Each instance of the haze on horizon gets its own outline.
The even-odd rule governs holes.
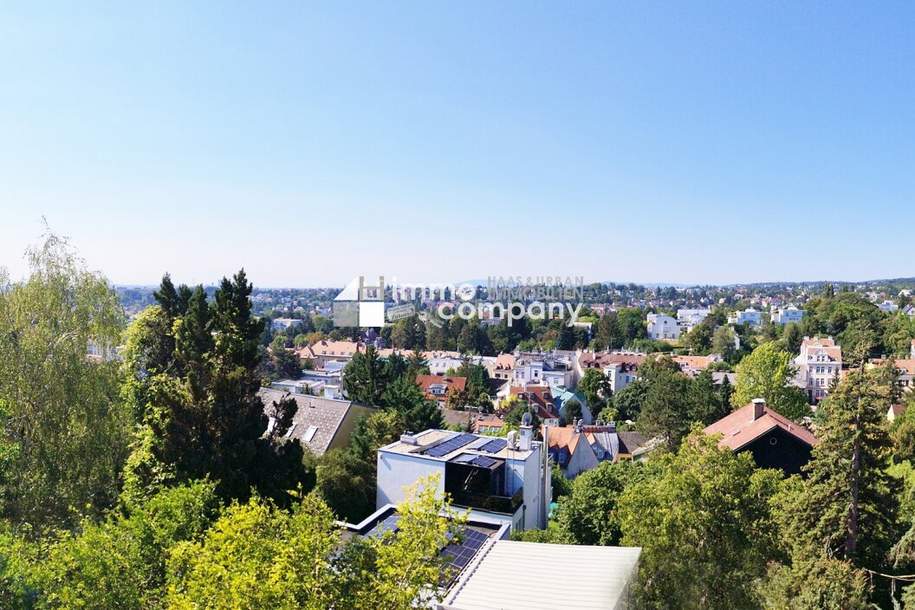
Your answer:
[[[718,285],[775,281],[864,280],[915,276],[912,252],[915,191],[915,37],[910,36],[915,9],[910,3],[808,5],[711,3],[696,7],[587,2],[564,7],[513,3],[489,5],[307,6],[292,3],[212,8],[174,3],[115,7],[54,3],[0,7],[0,61],[5,93],[0,100],[0,264],[18,278],[25,272],[23,251],[43,233],[42,216],[114,283],[150,285],[168,270],[178,282],[211,283],[243,266],[257,287],[344,286],[354,275],[398,277],[403,282],[444,282],[501,275],[582,275],[589,281]]]

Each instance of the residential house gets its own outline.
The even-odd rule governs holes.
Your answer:
[[[680,367],[683,372],[689,376],[694,377],[706,369],[711,365],[722,360],[720,355],[713,354],[705,356],[689,355],[674,355],[671,357]]]
[[[677,320],[680,327],[681,333],[687,333],[693,328],[698,325],[711,313],[711,309],[677,309]]]
[[[579,474],[595,467],[601,462],[616,460],[620,450],[618,437],[614,424],[588,426],[578,423],[561,427],[544,425],[541,429],[541,435],[547,447],[551,461],[558,466],[566,478],[573,479]]]
[[[705,433],[711,435],[721,435],[719,446],[737,452],[750,451],[758,468],[777,468],[790,475],[800,473],[802,468],[810,459],[812,449],[817,443],[815,436],[806,428],[792,421],[766,406],[764,399],[754,399],[751,403],[733,412],[705,428]]]
[[[647,316],[647,333],[649,338],[656,340],[678,340],[681,333],[681,329],[676,319],[665,314],[649,313]]]
[[[511,380],[513,376],[513,371],[515,364],[515,355],[503,353],[498,355],[493,362],[487,364],[487,369],[490,377],[494,379],[507,380]]]
[[[265,406],[265,413],[268,417],[268,433],[276,423],[274,416],[276,403],[285,398],[291,397],[296,401],[297,409],[290,428],[283,437],[297,439],[314,454],[320,456],[330,449],[341,448],[348,446],[352,432],[360,419],[369,415],[373,412],[372,408],[346,400],[337,400],[314,396],[290,393],[278,390],[263,388],[258,392]]]
[[[444,406],[452,394],[463,392],[466,386],[467,378],[459,376],[417,375],[416,382],[423,391],[426,399],[436,402],[441,406]]]
[[[293,318],[277,318],[272,320],[271,321],[271,330],[277,332],[283,332],[292,327],[304,325],[304,320]]]
[[[554,354],[520,353],[515,360],[512,376],[512,383],[522,385],[530,383],[538,384],[543,383],[552,386],[569,386],[574,380],[572,362],[567,358],[558,356]]]
[[[323,369],[327,362],[334,361],[346,363],[350,361],[355,353],[364,351],[365,347],[362,343],[347,341],[322,340],[310,345],[296,350],[296,355],[303,360],[312,360],[316,369]]]
[[[877,304],[877,307],[882,311],[888,313],[895,313],[898,309],[898,305],[894,302],[890,300],[885,300]]]
[[[818,337],[804,337],[800,349],[800,354],[795,358],[794,363],[798,370],[797,377],[797,384],[806,391],[811,402],[818,402],[827,394],[832,383],[839,377],[842,365],[842,354],[841,347],[837,345],[831,337],[822,338]]]
[[[555,413],[559,416],[560,420],[570,424],[572,422],[566,412],[566,405],[571,401],[577,401],[581,409],[581,416],[577,418],[581,420],[584,424],[591,424],[593,420],[593,416],[586,398],[581,394],[557,385],[558,386],[551,386],[551,391],[553,398],[553,404]]]
[[[516,397],[520,400],[526,402],[541,421],[549,422],[557,426],[559,422],[559,415],[554,406],[552,390],[549,385],[539,384],[529,384],[524,386],[512,385],[509,388],[508,397]]]
[[[739,325],[744,324],[748,324],[755,327],[761,325],[763,313],[751,307],[740,311],[735,312],[729,316],[728,321],[731,324]]]
[[[504,419],[494,414],[483,415],[476,419],[473,424],[473,432],[482,435],[494,435],[499,433],[505,425]]]
[[[782,325],[790,323],[799,323],[804,318],[805,311],[792,305],[785,308],[779,308],[772,311],[770,318],[772,323]]]
[[[500,438],[440,430],[428,430],[415,435],[405,434],[397,441],[380,448],[377,453],[377,481],[376,508],[401,503],[405,498],[405,489],[421,478],[436,474],[439,491],[449,493],[455,506],[469,509],[471,519],[484,518],[507,524],[514,530],[540,529],[546,526],[547,509],[552,499],[550,475],[542,442],[534,441],[529,419],[525,417],[519,431]]]

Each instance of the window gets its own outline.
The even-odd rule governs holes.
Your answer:
[[[303,436],[303,440],[306,442],[310,442],[314,437],[318,429],[316,426],[309,426],[304,435]]]

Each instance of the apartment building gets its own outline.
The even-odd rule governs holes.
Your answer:
[[[811,402],[817,402],[827,394],[833,382],[840,374],[842,363],[842,356],[841,347],[837,345],[831,337],[822,338],[818,337],[804,337],[800,349],[800,354],[795,358],[794,363],[798,370],[797,375],[798,384],[806,391]]]

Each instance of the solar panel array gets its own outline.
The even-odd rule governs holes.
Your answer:
[[[477,436],[467,433],[462,433],[428,449],[425,453],[432,457],[442,457],[476,440]]]
[[[506,439],[499,438],[489,441],[478,448],[479,450],[490,453],[497,453],[507,446],[507,442]]]
[[[459,536],[459,540],[456,540],[447,546],[441,553],[450,566],[458,572],[465,568],[489,537],[485,534],[468,528],[463,528]]]
[[[386,531],[395,532],[397,531],[400,518],[398,515],[392,515],[387,517],[381,522],[375,525],[370,532],[368,532],[367,536],[376,537],[381,537]]]

